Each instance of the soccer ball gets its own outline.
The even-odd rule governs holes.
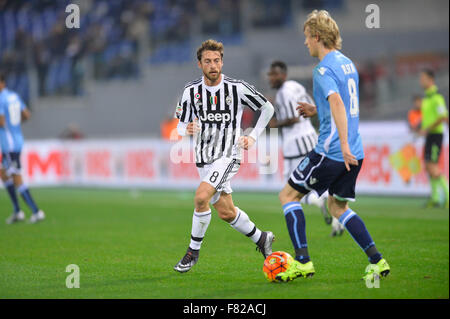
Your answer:
[[[263,272],[266,278],[270,282],[274,282],[276,275],[287,270],[293,261],[293,257],[289,254],[285,252],[281,251],[274,252],[265,259],[263,266]]]

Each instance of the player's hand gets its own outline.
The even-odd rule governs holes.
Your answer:
[[[250,149],[253,145],[254,145],[255,141],[252,137],[248,136],[241,136],[239,139],[238,145],[242,148],[246,150]]]
[[[422,129],[421,128],[418,132],[419,135],[422,136],[426,136],[427,132],[426,130]]]
[[[344,144],[346,145],[341,145],[341,150],[343,155],[345,167],[346,167],[347,171],[350,171],[350,165],[357,166],[359,163],[355,156],[352,154],[348,145],[349,144]]]
[[[194,135],[200,131],[200,126],[197,119],[194,119],[194,121],[189,123],[187,126],[186,130],[186,134],[189,135]]]
[[[317,110],[316,106],[305,102],[297,102],[298,105],[296,109],[298,110],[299,114],[300,115],[306,118],[314,116],[316,113],[317,115]]]

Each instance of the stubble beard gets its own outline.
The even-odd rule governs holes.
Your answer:
[[[217,71],[217,73],[215,77],[212,77],[211,74],[207,73],[204,73],[204,75],[210,82],[214,83],[219,79],[221,75],[221,71]]]

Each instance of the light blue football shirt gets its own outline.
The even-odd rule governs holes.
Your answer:
[[[25,109],[25,105],[17,94],[14,92],[5,88],[0,93],[0,115],[5,116],[5,126],[0,128],[0,140],[2,153],[17,152],[21,152],[23,145],[23,137],[21,127],[21,112]]]
[[[344,161],[340,146],[338,132],[332,116],[328,99],[329,95],[335,93],[339,93],[345,106],[347,116],[348,128],[348,141],[350,149],[353,155],[359,160],[364,158],[363,146],[359,132],[359,78],[358,73],[352,61],[340,52],[336,50],[329,52],[314,69],[313,74],[313,93],[317,108],[320,125],[318,142],[315,148],[316,152],[336,161]]]

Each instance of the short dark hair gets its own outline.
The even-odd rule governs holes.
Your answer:
[[[428,68],[426,68],[422,70],[422,73],[426,74],[429,77],[433,79],[435,78],[435,73],[432,69]]]
[[[286,63],[285,63],[282,61],[276,60],[271,63],[270,68],[277,68],[277,67],[281,69],[283,73],[287,73],[287,67]]]
[[[0,82],[6,82],[6,75],[2,72],[0,72]]]

